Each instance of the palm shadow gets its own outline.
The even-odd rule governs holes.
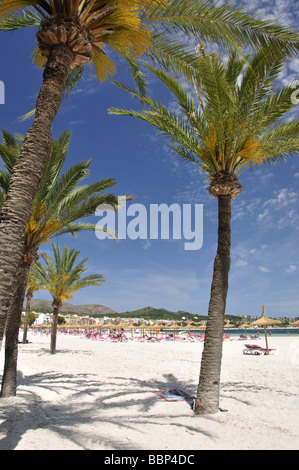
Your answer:
[[[35,430],[46,428],[61,438],[69,441],[81,448],[88,450],[84,443],[86,441],[84,432],[80,430],[80,424],[87,425],[91,431],[96,423],[98,430],[100,422],[103,431],[95,437],[103,445],[111,449],[124,450],[131,450],[135,448],[132,443],[121,442],[105,435],[105,425],[114,426],[125,429],[135,429],[140,423],[166,425],[159,414],[154,413],[152,409],[160,398],[154,392],[161,390],[180,389],[189,394],[194,392],[188,384],[179,380],[172,374],[167,374],[156,380],[147,381],[136,378],[120,377],[109,377],[109,382],[98,380],[98,376],[91,374],[64,374],[56,372],[47,372],[26,376],[18,372],[18,387],[19,391],[16,399],[5,400],[2,409],[2,422],[0,426],[0,433],[5,435],[0,441],[0,450],[11,450],[15,449],[25,433],[29,430]],[[178,420],[185,415],[177,413],[171,425],[186,428],[190,433],[199,432],[198,427],[183,424]],[[134,415],[129,421],[120,418],[124,407],[129,411],[132,406],[135,410]],[[71,400],[61,403],[59,399],[62,387],[66,393],[71,393]],[[40,396],[44,390],[50,391],[55,400],[41,401]],[[186,401],[186,415],[190,406]],[[202,434],[209,435],[202,430]]]

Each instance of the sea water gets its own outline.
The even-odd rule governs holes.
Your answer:
[[[299,328],[271,328],[267,327],[267,333],[268,335],[279,336],[290,336],[297,335],[298,337],[299,332]],[[224,329],[224,334],[228,334],[230,336],[236,336],[245,335],[246,337],[246,333],[245,329],[235,329],[229,328],[231,329]],[[265,334],[264,333],[264,329],[262,328],[256,328],[252,329],[247,329],[247,335],[249,339],[250,335],[255,335],[258,331],[260,336]]]

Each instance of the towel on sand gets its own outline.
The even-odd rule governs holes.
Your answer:
[[[184,400],[188,402],[191,407],[193,406],[193,402],[195,398],[189,395],[185,392],[179,389],[174,389],[166,391],[161,391],[153,392],[157,395],[167,401],[179,401]]]

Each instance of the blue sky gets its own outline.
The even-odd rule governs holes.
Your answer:
[[[196,251],[184,251],[184,240],[100,240],[91,232],[81,233],[75,238],[69,236],[61,237],[59,241],[80,250],[82,257],[89,256],[89,272],[104,274],[106,281],[102,287],[82,289],[74,298],[74,304],[95,303],[105,305],[119,312],[128,311],[146,306],[161,307],[174,311],[181,310],[207,315],[213,264],[217,240],[217,200],[208,194],[206,178],[195,166],[178,161],[167,146],[167,142],[145,123],[128,117],[112,116],[107,113],[108,107],[122,107],[131,108],[136,105],[125,92],[116,88],[110,81],[100,84],[92,77],[86,75],[68,101],[64,102],[53,124],[53,135],[56,139],[66,129],[73,131],[67,162],[68,166],[79,160],[93,158],[89,182],[113,176],[117,182],[113,189],[115,195],[132,194],[138,196],[134,202],[142,204],[149,209],[150,204],[203,204],[203,247]],[[232,202],[232,260],[226,313],[238,315],[260,315],[263,303],[269,316],[299,316],[299,250],[298,246],[299,214],[299,160],[297,157],[271,168],[259,170],[239,177],[245,191]],[[31,62],[31,54],[35,46],[33,29],[0,35],[1,53],[0,79],[5,83],[5,104],[0,106],[0,127],[14,133],[25,134],[30,122],[21,123],[17,118],[34,107],[43,74]],[[264,19],[277,19],[296,30],[299,16],[299,3],[291,0],[237,2]],[[299,59],[292,59],[281,75],[281,82],[286,85],[299,77]],[[129,80],[123,64],[119,62],[117,80]],[[154,96],[164,92],[155,80],[149,85]],[[47,292],[40,291],[37,298],[51,299]],[[42,249],[51,253],[51,245],[45,244]],[[98,222],[100,217],[92,217],[91,221]],[[293,112],[298,114],[299,104]]]

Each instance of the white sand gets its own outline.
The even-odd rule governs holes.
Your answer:
[[[165,391],[175,388],[183,390],[191,395],[196,393],[203,343],[187,343],[175,341],[158,343],[110,343],[59,334],[57,342],[57,355],[49,355],[49,337],[29,334],[29,345],[19,345],[18,378],[17,397],[0,400],[0,450],[158,450],[263,449],[299,449],[299,337],[269,337],[269,347],[279,348],[277,356],[247,356],[242,354],[245,343],[237,339],[224,341],[221,395],[220,407],[229,411],[200,417],[195,416],[186,401],[167,402],[155,395],[153,391]],[[3,350],[0,365],[3,369]],[[264,346],[264,339],[258,342]]]

